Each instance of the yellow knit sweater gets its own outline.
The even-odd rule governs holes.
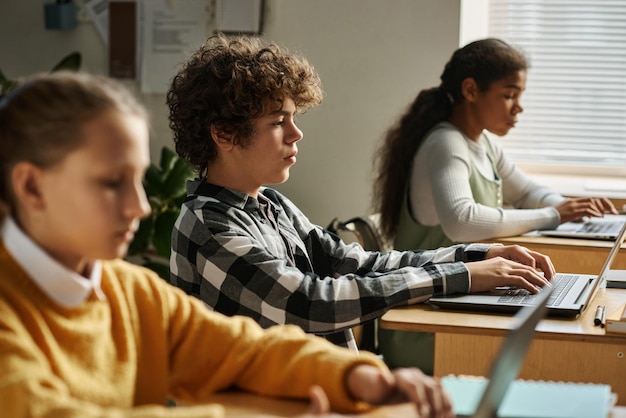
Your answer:
[[[94,295],[78,308],[68,309],[55,304],[37,287],[0,242],[0,408],[2,416],[14,418],[27,417],[61,417],[66,418],[117,417],[222,417],[225,411],[218,405],[200,404],[212,393],[233,387],[270,396],[306,398],[311,384],[319,384],[324,388],[335,411],[356,411],[369,407],[350,399],[344,387],[345,372],[356,364],[365,363],[383,367],[377,357],[366,353],[358,355],[335,346],[322,339],[308,336],[295,326],[281,326],[263,330],[251,319],[240,317],[229,318],[210,311],[199,301],[189,297],[148,270],[120,260],[103,263],[102,288],[107,300],[100,300]],[[172,408],[164,406],[168,397],[193,406]]]

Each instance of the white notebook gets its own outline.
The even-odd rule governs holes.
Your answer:
[[[518,379],[512,382],[498,410],[498,418],[607,418],[611,407],[615,400],[611,393],[610,385],[535,381]],[[488,383],[488,379],[483,377],[465,376],[447,376],[442,378],[442,384],[454,401],[454,411],[457,416],[472,416]]]
[[[555,288],[548,287],[538,294],[536,304],[523,307],[514,317],[514,322],[495,360],[492,364],[489,378],[461,376],[451,376],[442,378],[442,384],[451,397],[455,414],[460,418],[553,418],[606,418],[612,399],[610,385],[596,385],[516,380],[532,340],[536,326],[545,313],[547,302]]]

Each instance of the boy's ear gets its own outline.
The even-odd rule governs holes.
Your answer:
[[[222,130],[218,129],[216,125],[212,124],[210,128],[210,133],[212,139],[219,148],[228,151],[232,150],[233,146],[232,136],[225,134]]]
[[[461,92],[466,101],[472,102],[475,101],[478,97],[480,91],[476,82],[474,78],[469,77],[464,79],[461,85]]]
[[[14,193],[18,203],[28,209],[33,210],[40,210],[44,208],[45,204],[42,189],[42,169],[29,162],[23,162],[16,163],[11,172],[11,180]]]

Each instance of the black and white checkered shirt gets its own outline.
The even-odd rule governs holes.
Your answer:
[[[257,198],[198,180],[188,182],[188,196],[173,230],[170,266],[172,283],[204,301],[210,308],[228,315],[244,315],[253,318],[263,327],[286,323],[298,325],[307,332],[322,335],[339,345],[350,346],[354,343],[350,328],[378,317],[394,306],[422,302],[434,295],[468,292],[470,285],[469,273],[463,262],[483,260],[490,245],[458,245],[436,250],[382,253],[365,251],[358,244],[345,244],[335,235],[311,223],[293,203],[273,189],[263,188]]]

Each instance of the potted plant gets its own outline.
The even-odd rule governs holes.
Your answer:
[[[51,72],[62,70],[78,71],[80,69],[82,61],[82,55],[78,52],[72,52],[63,58],[52,68]],[[20,81],[19,79],[8,79],[0,69],[0,97],[10,91],[18,85]]]
[[[144,187],[153,212],[148,217],[142,220],[134,239],[129,246],[128,257],[130,261],[152,269],[165,279],[169,280],[169,259],[171,243],[171,235],[174,224],[180,212],[181,205],[186,196],[186,180],[193,178],[193,170],[169,147],[164,146],[161,151],[159,165],[152,163],[149,167],[144,178]]]

